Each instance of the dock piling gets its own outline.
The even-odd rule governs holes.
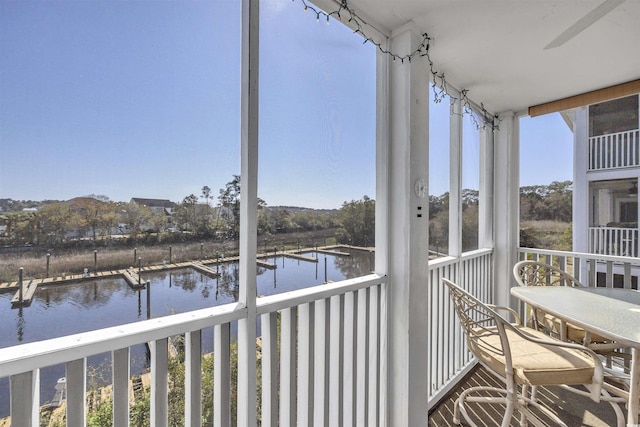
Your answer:
[[[50,260],[50,253],[47,253],[46,256],[46,278],[49,278],[49,274]]]
[[[97,275],[97,252],[99,251],[95,250],[94,251],[94,275]]]
[[[23,267],[20,267],[19,270],[19,285],[18,283],[19,289],[19,302],[22,306],[23,302]]]

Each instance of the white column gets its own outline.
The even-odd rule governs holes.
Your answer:
[[[499,115],[499,130],[494,133],[494,238],[494,304],[508,306],[511,299],[509,291],[512,284],[512,269],[517,260],[517,250],[519,243],[519,119],[511,111]]]
[[[389,193],[387,198],[389,261],[388,269],[389,283],[387,292],[388,304],[388,355],[387,424],[391,426],[406,426],[425,425],[427,416],[427,376],[428,350],[426,333],[427,327],[428,248],[428,197],[419,198],[415,190],[415,181],[428,179],[428,139],[429,77],[425,63],[415,59],[412,63],[396,61],[389,66],[389,96],[388,100],[389,118],[388,171]],[[420,33],[405,26],[392,34],[391,50],[400,54],[412,51],[421,41]]]
[[[459,257],[462,252],[462,160],[463,141],[462,126],[462,111],[459,93],[450,90],[450,96],[456,99],[452,106],[452,113],[450,116],[450,168],[449,203],[449,255]]]
[[[388,56],[378,51],[376,65],[376,95],[377,99],[376,112],[376,169],[375,242],[375,272],[381,275],[387,275],[389,270],[389,223],[390,192],[389,171],[390,167],[389,148],[389,110],[388,106],[389,86],[389,70],[390,62]],[[380,387],[379,392],[380,425],[384,427],[388,412],[388,335],[387,318],[389,300],[387,292],[388,284],[384,284],[381,288],[380,303],[380,317],[381,333],[379,346],[380,368]],[[344,348],[345,365],[344,372],[348,372],[347,344]],[[344,414],[348,412],[345,397],[343,400]],[[345,307],[347,307],[347,298],[349,293],[345,297]],[[345,309],[345,325],[348,311]],[[345,373],[345,385],[347,376]]]
[[[589,187],[587,177],[588,153],[588,107],[580,107],[575,110],[574,117],[574,127],[573,131],[574,137],[573,192],[573,209],[572,213],[573,229],[573,251],[589,253],[588,240],[588,232],[590,209]]]
[[[479,227],[478,248],[493,248],[493,222],[494,200],[494,140],[492,127],[488,124],[485,128],[480,130],[480,159],[479,206]]]
[[[242,0],[242,56],[241,79],[241,194],[240,217],[239,302],[247,307],[247,317],[238,321],[238,378],[237,423],[243,426],[252,426],[257,424],[256,401],[256,261],[257,243],[257,190],[258,144],[259,22],[259,0]]]

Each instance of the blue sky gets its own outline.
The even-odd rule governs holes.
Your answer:
[[[132,197],[166,198],[178,202],[207,185],[216,193],[239,171],[240,105],[240,2],[236,0],[194,1],[57,1],[1,0],[0,5],[0,198],[27,199],[65,199],[88,194],[103,194],[117,201],[127,201]],[[334,208],[365,195],[375,196],[375,49],[338,22],[316,21],[314,13],[304,12],[301,1],[266,0],[261,3],[260,157],[259,194],[268,204]],[[571,138],[559,137],[557,122],[546,118],[529,127],[523,139],[523,155],[530,149],[571,150]],[[571,165],[554,163],[565,156],[543,156],[531,177],[523,169],[523,186],[532,179],[542,183],[571,178]],[[445,174],[432,174],[432,194],[447,192]],[[432,130],[432,141],[441,137],[448,125]]]

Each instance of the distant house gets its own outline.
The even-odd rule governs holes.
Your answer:
[[[165,215],[167,222],[167,230],[173,229],[175,225],[174,217],[176,213],[177,204],[166,199],[135,198],[132,198],[129,203],[134,203],[138,205],[148,207],[154,215],[159,216]]]
[[[171,216],[175,214],[177,204],[169,200],[163,199],[134,198],[130,199],[130,203],[134,203],[138,205],[145,206],[151,209],[154,214],[159,214],[163,213],[166,215]]]

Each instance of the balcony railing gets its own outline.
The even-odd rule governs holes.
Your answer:
[[[640,166],[640,134],[638,129],[629,131],[591,137],[589,139],[589,155],[588,170],[592,171],[621,168]]]
[[[386,358],[382,350],[386,348],[385,277],[370,275],[333,284],[328,284],[257,299],[257,319],[260,323],[261,339],[258,348],[261,373],[261,418],[263,426],[305,424],[324,425],[377,425],[381,416],[380,397],[386,391]],[[153,427],[167,426],[169,386],[169,338],[178,335],[185,335],[185,425],[198,426],[202,417],[201,389],[213,385],[203,384],[201,373],[202,361],[201,338],[206,329],[214,328],[214,426],[230,426],[232,399],[229,385],[232,380],[231,343],[232,323],[248,317],[248,309],[236,303],[65,337],[0,349],[0,376],[10,378],[12,426],[38,425],[39,409],[39,370],[47,366],[66,364],[67,425],[86,425],[87,379],[87,357],[111,351],[114,425],[129,425],[130,348],[148,342],[151,356],[150,419]]]
[[[385,414],[386,376],[386,281],[384,277],[370,275],[363,277],[258,299],[256,312],[260,341],[257,347],[259,364],[260,416],[262,425],[379,425]],[[166,426],[169,407],[169,339],[180,334],[185,337],[185,425],[198,426],[204,410],[200,396],[204,387],[214,387],[214,426],[227,426],[231,424],[233,400],[229,385],[232,380],[232,333],[238,320],[248,317],[248,309],[236,303],[76,335],[0,349],[0,376],[10,378],[12,425],[37,425],[39,413],[39,370],[48,366],[62,364],[66,365],[67,407],[67,425],[86,425],[87,357],[111,351],[114,425],[129,425],[131,347],[150,342],[150,416],[152,426]],[[441,277],[451,278],[483,299],[492,300],[492,250],[478,250],[457,258],[443,258],[430,262],[429,323],[429,360],[425,361],[429,376],[429,408],[457,382],[472,366],[473,360],[455,320],[448,296],[440,284]],[[201,337],[214,327],[214,385],[202,383]]]
[[[441,283],[442,277],[451,279],[481,299],[487,301],[493,301],[493,284],[492,249],[483,249],[464,254],[461,258],[450,257],[437,259],[429,262],[429,270],[430,282],[428,308],[429,306],[429,328],[427,332],[429,339],[429,358],[427,367],[429,374],[429,390],[428,405],[429,409],[453,388],[461,377],[474,366],[474,360],[467,346],[465,338],[456,318],[449,296]]]
[[[575,276],[581,283],[587,286],[604,286],[609,287],[620,286],[626,288],[634,288],[634,275],[637,276],[640,268],[640,258],[634,257],[614,256],[538,249],[528,248],[520,248],[518,252],[520,260],[529,259],[555,265]]]
[[[590,227],[588,236],[589,248],[590,253],[602,255],[621,256],[636,257],[638,254],[638,228],[598,227]]]

